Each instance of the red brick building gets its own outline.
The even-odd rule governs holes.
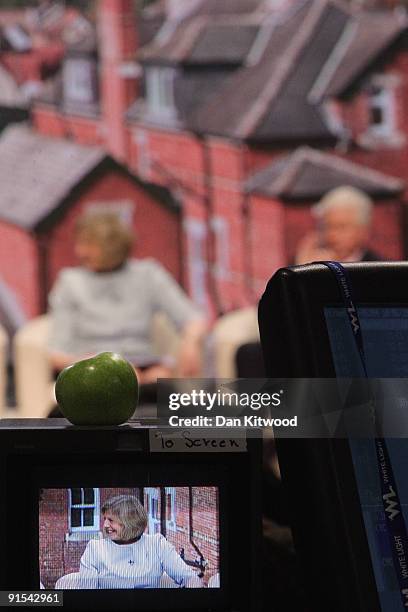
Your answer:
[[[63,32],[72,32],[78,28],[83,18],[79,12],[74,9],[66,10],[61,2],[49,3],[48,7],[44,2],[39,4],[38,9],[34,7],[0,11],[0,66],[8,71],[16,82],[21,96],[27,105],[35,95],[40,92],[46,79],[52,76],[59,67],[65,46]]]
[[[77,217],[86,210],[101,209],[118,212],[134,229],[136,237],[133,255],[144,257],[155,257],[180,281],[182,275],[181,226],[179,205],[166,188],[141,181],[106,153],[102,148],[81,145],[68,140],[45,137],[23,125],[7,127],[0,138],[0,180],[2,187],[0,201],[0,276],[14,293],[26,315],[32,317],[44,311],[48,293],[60,269],[77,264],[73,249],[73,233]]]
[[[196,561],[200,552],[206,564],[204,579],[207,584],[210,577],[219,572],[219,526],[217,489],[213,487],[170,487],[161,488],[147,487],[143,489],[115,488],[99,488],[43,489],[40,497],[39,520],[39,557],[41,581],[46,588],[54,588],[56,580],[65,574],[78,571],[80,560],[89,539],[101,537],[103,519],[100,510],[106,500],[114,495],[123,494],[135,495],[142,500],[148,516],[148,525],[145,533],[163,533],[188,563]],[[190,521],[190,508],[192,516],[192,525]]]
[[[198,0],[154,3],[137,23],[132,0],[99,0],[95,28],[90,23],[67,43],[61,69],[33,108],[33,125],[39,133],[104,147],[117,159],[124,161],[140,178],[169,188],[181,203],[180,250],[183,254],[181,279],[196,302],[214,312],[222,312],[256,301],[267,280],[278,266],[292,261],[298,238],[311,226],[310,205],[328,189],[345,183],[366,189],[375,199],[372,247],[385,258],[401,258],[407,254],[405,223],[405,171],[407,160],[407,19],[403,11],[358,9],[336,0],[292,0],[278,5],[260,0]],[[273,185],[252,186],[271,172]],[[304,160],[306,145],[313,162]],[[167,245],[172,258],[177,245]],[[279,180],[280,167],[285,168],[286,175]],[[350,162],[345,170],[341,160]]]
[[[145,94],[143,100],[135,103],[128,115],[133,144],[132,163],[147,170],[146,176],[166,182],[166,175],[175,176],[196,194],[186,191],[184,213],[195,219],[194,232],[202,238],[202,258],[210,263],[203,281],[221,311],[256,300],[275,268],[292,261],[298,238],[311,226],[310,205],[331,188],[345,183],[367,190],[376,200],[372,246],[386,259],[402,258],[407,252],[404,222],[404,183],[393,178],[405,179],[407,147],[406,64],[407,19],[403,13],[358,11],[336,2],[318,0],[311,2],[291,2],[280,13],[259,2],[241,2],[232,15],[228,3],[203,2],[174,26],[169,35],[159,36],[138,54],[145,73]],[[309,147],[329,154],[324,163],[299,162],[304,153],[303,144]],[[275,187],[252,188],[262,170],[275,176]],[[167,78],[167,96],[160,91],[159,82],[164,86]],[[359,165],[343,167],[342,158]],[[382,176],[370,174],[370,167],[381,171]],[[170,152],[179,151],[175,164]]]

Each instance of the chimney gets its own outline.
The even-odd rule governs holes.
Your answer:
[[[137,49],[138,40],[133,0],[98,0],[98,28],[100,65],[100,101],[106,144],[111,154],[116,158],[123,161],[126,157],[126,134],[124,116],[127,109],[137,96],[138,90],[138,78],[139,72],[135,57]]]

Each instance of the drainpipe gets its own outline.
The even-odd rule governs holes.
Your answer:
[[[39,287],[38,300],[39,312],[42,314],[47,311],[48,303],[48,295],[50,288],[48,253],[48,237],[42,233],[36,233],[32,236],[37,243],[38,265],[38,289]]]
[[[205,210],[205,215],[207,234],[207,257],[208,261],[207,272],[207,281],[209,294],[215,311],[215,315],[218,317],[224,314],[224,310],[218,289],[217,280],[215,276],[216,248],[213,229],[211,222],[214,217],[214,204],[213,181],[213,170],[211,158],[211,150],[205,138],[202,138],[203,162],[204,195],[203,199]]]
[[[165,538],[166,536],[166,526],[167,528],[166,521],[167,517],[166,516],[167,512],[166,499],[166,494],[165,487],[160,487],[160,508],[161,510],[160,515],[161,533]]]
[[[251,223],[250,198],[244,187],[244,181],[247,176],[247,169],[245,156],[247,152],[247,147],[243,144],[241,152],[241,175],[242,179],[241,183],[242,203],[241,207],[242,219],[242,245],[243,243],[242,258],[243,282],[245,294],[251,304],[255,303],[256,299],[253,283],[254,276],[253,261],[254,252],[251,234]]]
[[[193,488],[188,486],[189,492],[189,541],[191,545],[197,553],[199,559],[193,560],[189,560],[185,558],[185,552],[183,547],[181,550],[180,555],[186,564],[193,567],[199,568],[198,576],[201,578],[204,576],[204,572],[207,565],[207,563],[201,551],[194,541],[193,520]]]

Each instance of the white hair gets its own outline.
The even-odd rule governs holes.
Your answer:
[[[320,220],[329,210],[338,209],[347,209],[354,210],[357,214],[358,222],[363,225],[369,225],[371,221],[373,203],[370,197],[362,191],[356,188],[349,186],[343,186],[333,189],[326,193],[317,204],[312,207],[312,214]]]

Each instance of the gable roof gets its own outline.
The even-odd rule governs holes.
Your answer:
[[[265,33],[267,40],[263,54],[256,64],[237,71],[217,93],[191,118],[190,127],[195,131],[220,135],[245,140],[273,140],[285,138],[290,130],[293,139],[300,135],[305,138],[333,139],[333,135],[320,109],[308,103],[307,92],[318,72],[331,45],[347,18],[346,13],[330,3],[319,0],[302,2],[274,23],[269,25],[269,32]]]
[[[338,96],[345,92],[366,69],[390,47],[408,27],[408,20],[406,15],[400,12],[372,13],[357,14],[348,24],[343,37],[339,42],[337,52],[334,50],[327,63],[326,87],[321,90],[321,97]]]
[[[162,26],[166,18],[166,0],[157,0],[154,2],[148,3],[139,13],[136,26],[138,31],[139,44],[142,46],[149,44],[155,37]]]
[[[184,20],[178,24],[167,24],[151,43],[140,50],[137,57],[141,61],[150,63],[195,64],[217,64],[242,63],[247,56],[258,34],[260,27],[260,20],[238,16],[218,17],[216,21],[212,16],[202,15]]]
[[[402,180],[394,178],[367,167],[309,147],[300,147],[291,154],[280,158],[248,179],[245,190],[249,193],[259,194],[269,197],[277,197],[281,199],[290,201],[303,200],[319,200],[328,190],[344,185],[348,185],[360,189],[374,198],[394,198],[402,192],[405,184]]]
[[[201,4],[197,10],[197,14],[221,15],[236,14],[246,14],[251,13],[262,5],[263,0],[201,0]]]
[[[127,170],[115,162],[99,147],[82,145],[63,139],[46,137],[37,133],[25,125],[7,127],[0,136],[0,219],[4,220],[27,230],[36,230],[59,208],[68,200],[74,189],[78,187],[85,178],[107,161],[125,171]],[[152,197],[175,210],[178,208],[169,191],[162,187],[143,182],[134,175],[130,175],[139,187],[149,192]]]
[[[164,63],[238,63],[243,61],[255,40],[264,15],[256,10],[262,5],[262,0],[204,0],[200,0],[189,5],[190,11],[178,18],[167,18],[155,38],[138,53],[138,59],[145,62]]]
[[[209,24],[200,34],[197,38],[189,56],[189,62],[197,64],[215,63],[219,64],[232,63],[243,63],[254,43],[259,31],[259,24],[249,22],[245,23],[234,22],[234,23],[219,21],[216,23]]]
[[[329,143],[336,140],[337,136],[322,103],[327,96],[336,95],[350,86],[366,67],[372,64],[407,28],[408,22],[406,17],[387,11],[374,14],[367,11],[354,12],[339,0],[301,0],[282,14],[276,15],[274,20],[265,20],[264,29],[265,46],[257,61],[236,71],[222,86],[193,113],[188,122],[188,127],[196,132],[263,143],[288,141],[297,142],[316,141]]]
[[[145,66],[182,66],[183,70],[174,71],[172,83],[174,104],[177,110],[176,116],[163,116],[151,109],[144,99],[138,98],[130,106],[126,114],[127,120],[158,124],[164,120],[167,125],[188,127],[189,119],[198,107],[226,82],[232,71],[247,63],[253,51],[257,46],[265,14],[257,8],[262,5],[262,0],[222,1],[212,2],[208,0],[186,0],[184,7],[190,10],[182,12],[182,18],[168,18],[152,42],[139,51],[138,58]]]

